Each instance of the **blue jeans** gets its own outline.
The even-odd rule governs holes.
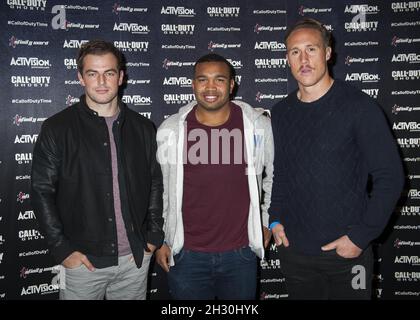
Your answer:
[[[216,298],[221,300],[230,299],[251,300],[256,298],[257,272],[257,260],[256,256],[248,246],[235,250],[219,253],[208,253],[191,251],[182,249],[180,253],[174,256],[175,266],[171,267],[168,276],[169,291],[173,299],[180,300],[211,300]]]

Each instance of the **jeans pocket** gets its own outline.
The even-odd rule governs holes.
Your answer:
[[[250,248],[251,247],[243,247],[238,250],[238,252],[240,257],[247,262],[248,262],[252,261],[256,259],[256,255],[255,254]]]
[[[181,251],[179,253],[174,256],[174,260],[175,264],[179,263],[183,258],[185,254],[185,250],[183,249],[181,249]]]

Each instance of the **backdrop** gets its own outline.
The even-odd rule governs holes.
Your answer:
[[[420,101],[420,1],[359,1],[236,0],[90,1],[24,0],[3,0],[0,5],[0,62],[2,67],[0,83],[0,299],[57,299],[60,275],[50,256],[30,204],[30,174],[33,147],[42,123],[46,118],[76,102],[83,91],[77,79],[75,56],[80,45],[89,39],[100,38],[111,41],[126,54],[128,79],[122,98],[132,108],[159,125],[165,117],[177,112],[178,108],[194,99],[191,88],[192,65],[197,58],[209,52],[216,52],[228,58],[236,69],[239,88],[236,98],[268,110],[297,86],[286,68],[284,37],[285,28],[303,17],[313,17],[325,23],[335,36],[335,62],[332,69],[334,77],[344,79],[377,100],[384,109],[399,145],[406,169],[407,185],[386,231],[376,242],[375,295],[378,299],[419,299],[420,291],[420,170]],[[280,262],[272,245],[267,262],[261,264],[260,299],[279,299],[287,297]],[[168,298],[165,275],[160,268],[153,265],[150,274],[150,299]]]

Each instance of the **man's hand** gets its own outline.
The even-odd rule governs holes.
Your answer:
[[[165,244],[163,244],[160,249],[156,250],[156,261],[162,268],[164,270],[167,272],[169,272],[169,267],[170,269],[169,262],[169,258],[171,254],[171,249]]]
[[[88,270],[93,271],[96,269],[94,267],[85,255],[80,252],[76,251],[75,251],[66,258],[62,263],[62,265],[66,268],[71,269],[76,268],[82,265],[83,263],[87,268]]]
[[[281,245],[283,244],[286,248],[287,247],[289,246],[289,242],[286,236],[286,234],[284,230],[284,226],[281,224],[277,224],[272,229],[272,233],[274,237],[276,245],[280,246]]]
[[[147,246],[149,250],[148,254],[153,254],[156,249],[156,246],[150,243],[147,243]]]
[[[351,241],[347,235],[345,235],[334,241],[320,248],[324,251],[334,250],[335,249],[337,254],[342,257],[345,258],[355,258],[359,256],[362,252],[363,250],[358,247]]]
[[[263,227],[263,232],[264,244],[264,248],[268,248],[267,247],[271,239],[272,234],[270,230],[266,227]]]

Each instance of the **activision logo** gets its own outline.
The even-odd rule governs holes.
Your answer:
[[[151,97],[149,97],[138,95],[125,95],[122,97],[122,101],[127,104],[131,104],[137,106],[142,106],[151,105],[152,103]]]
[[[22,214],[22,211],[20,211],[18,216],[17,220],[29,220],[36,219],[35,215],[33,210],[29,210],[31,211],[24,211]]]
[[[28,135],[30,134],[24,134],[20,136],[18,135],[16,135],[14,142],[14,144],[34,144],[37,140],[38,134]]]
[[[375,6],[364,4],[360,5],[346,5],[344,12],[344,13],[359,14],[357,13],[372,14],[376,14],[380,11],[378,7],[379,6]]]
[[[284,43],[275,41],[269,41],[271,42],[266,41],[262,41],[260,42],[256,42],[254,48],[256,50],[269,50],[274,52],[277,51],[286,51],[286,46]]]
[[[347,73],[346,76],[345,81],[360,81],[363,83],[374,82],[378,82],[380,79],[378,74],[372,74],[365,72],[363,73],[350,73],[352,74]]]
[[[193,80],[186,77],[165,77],[163,81],[163,85],[168,86],[190,87],[191,87],[192,81]]]
[[[36,57],[18,57],[16,58],[12,57],[10,64],[12,66],[18,66],[29,67],[32,69],[49,69],[51,66],[50,61],[47,59],[43,60]]]
[[[409,264],[413,266],[420,266],[420,256],[396,256],[394,262],[394,264]]]
[[[393,125],[392,129],[395,130],[406,130],[411,132],[415,132],[420,131],[420,123],[418,122],[397,122],[399,123],[394,122]]]
[[[67,40],[65,39],[63,44],[63,48],[70,48],[79,49],[83,44],[88,42],[88,40]]]
[[[147,34],[150,32],[149,27],[148,25],[140,25],[136,23],[118,23],[120,24],[114,23],[113,31],[120,31],[129,32],[132,34]]]
[[[51,284],[46,283],[42,284],[36,285],[31,285],[26,288],[22,286],[21,295],[22,296],[23,296],[35,294],[39,294],[43,295],[46,294],[57,293],[60,288],[60,284]]]
[[[195,17],[196,14],[194,9],[183,7],[177,6],[179,7],[170,6],[164,7],[166,6],[162,6],[161,11],[160,13],[166,15],[175,15],[179,17]]]
[[[414,53],[400,53],[402,54],[393,55],[391,62],[403,62],[416,63],[420,63],[420,54]]]

